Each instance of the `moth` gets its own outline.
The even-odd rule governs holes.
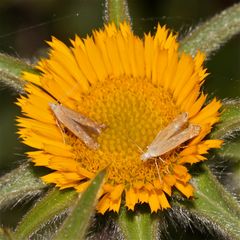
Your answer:
[[[94,133],[98,135],[99,135],[106,126],[103,124],[99,124],[95,122],[89,118],[64,106],[60,104],[50,103],[49,105],[57,120],[58,121],[65,127],[69,130],[77,137],[84,142],[85,145],[91,149],[96,150],[99,146],[99,145],[96,141],[90,134],[90,133]]]
[[[200,134],[201,128],[199,125],[193,124],[188,124],[188,114],[187,112],[183,112],[183,113],[176,117],[172,122],[159,132],[155,138],[152,142],[147,148],[147,151],[143,153],[140,157],[141,160],[146,161],[152,158],[159,157],[164,154],[174,149],[183,143]]]

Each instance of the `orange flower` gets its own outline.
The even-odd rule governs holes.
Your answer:
[[[125,195],[125,205],[132,211],[137,203],[148,203],[152,212],[170,207],[168,200],[173,188],[177,188],[185,197],[192,197],[194,190],[189,181],[191,177],[186,166],[207,159],[203,155],[211,148],[220,148],[221,140],[203,140],[214,124],[219,121],[219,110],[221,103],[214,98],[209,104],[205,104],[207,96],[201,92],[200,88],[207,74],[203,67],[204,55],[200,52],[193,58],[185,53],[179,54],[176,38],[166,27],[158,26],[154,37],[147,33],[142,40],[133,34],[128,24],[122,23],[119,29],[113,24],[109,24],[102,30],[92,32],[94,36],[81,39],[77,36],[75,40],[71,40],[72,47],[68,47],[63,43],[55,38],[47,44],[51,47],[48,59],[41,59],[36,68],[41,71],[40,75],[25,72],[23,76],[28,83],[25,88],[28,96],[21,96],[17,103],[21,108],[24,116],[18,118],[19,132],[24,143],[36,149],[28,154],[36,166],[44,166],[50,168],[53,172],[41,178],[47,183],[54,183],[62,189],[72,187],[82,193],[98,171],[108,166],[108,172],[99,199],[97,210],[102,213],[108,210],[118,211],[123,197]],[[158,132],[165,127],[182,112],[187,112],[189,117],[188,123],[201,126],[201,132],[194,138],[184,143],[158,158],[143,161],[139,158],[153,140]],[[95,139],[100,147],[96,150],[90,149],[63,124],[59,123],[50,107],[51,103],[60,104],[97,122],[105,124],[107,128]]]

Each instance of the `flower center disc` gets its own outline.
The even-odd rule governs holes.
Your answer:
[[[109,181],[116,184],[134,182],[145,179],[147,181],[151,181],[159,177],[159,169],[161,176],[164,169],[168,167],[171,157],[164,159],[164,163],[158,159],[158,169],[156,169],[156,164],[155,160],[141,161],[140,156],[146,150],[148,145],[152,142],[158,132],[173,120],[180,112],[173,101],[172,95],[161,87],[154,86],[149,80],[138,78],[123,77],[118,79],[108,79],[93,86],[89,93],[83,96],[81,101],[77,107],[79,112],[99,123],[103,123],[108,127],[96,139],[100,145],[99,149],[95,151],[87,148],[82,142],[71,135],[69,138],[70,144],[74,146],[74,151],[76,154],[76,160],[85,168],[94,173],[107,166],[111,169],[108,176]]]

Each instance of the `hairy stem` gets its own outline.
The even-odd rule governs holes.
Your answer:
[[[127,0],[105,0],[105,5],[104,18],[105,22],[114,22],[118,27],[121,22],[126,21],[130,23],[131,23],[131,19],[129,13],[128,5]]]
[[[21,79],[21,75],[22,71],[29,71],[33,72],[33,67],[25,61],[0,53],[0,82],[1,82],[6,86],[13,88],[16,92],[23,93],[24,82],[25,81]]]
[[[219,14],[215,16],[211,19],[202,24],[197,27],[191,32],[181,41],[181,45],[180,50],[191,54],[191,55],[195,55],[197,50],[204,52],[208,56],[214,51],[219,48],[232,37],[240,32],[240,2],[230,7]]]

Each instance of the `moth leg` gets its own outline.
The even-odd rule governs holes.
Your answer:
[[[168,174],[170,173],[169,167],[170,166],[166,165],[166,169],[163,171]]]
[[[156,157],[163,163],[165,163],[165,162],[160,156]]]
[[[160,175],[159,166],[158,166],[156,158],[154,158],[154,161],[156,166],[159,179],[160,183],[162,182],[162,179]]]
[[[64,144],[66,144],[65,138],[64,134],[65,136],[65,131],[63,127],[61,125],[58,119],[54,120],[56,121],[56,124],[60,130],[62,137],[62,141],[63,139]]]

